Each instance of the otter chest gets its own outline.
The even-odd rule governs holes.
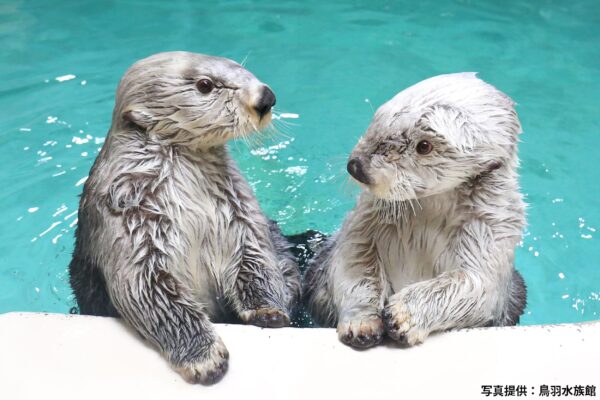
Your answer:
[[[413,214],[405,217],[397,223],[382,226],[376,241],[377,250],[393,292],[397,292],[407,285],[432,278],[445,271],[455,267],[452,257],[444,257],[444,263],[439,263],[441,254],[449,255],[446,251],[451,243],[451,238],[460,224],[461,217],[455,216],[452,209],[432,214],[424,204],[422,209]]]
[[[236,264],[243,241],[243,234],[236,220],[235,197],[236,190],[226,168],[212,160],[180,160],[175,169],[170,198],[175,199],[178,204],[173,206],[172,220],[178,229],[177,240],[181,242],[181,248],[185,249],[178,264],[178,273],[198,292],[209,298],[215,298],[219,291],[223,275]]]
[[[192,250],[196,255],[190,257],[190,263],[197,263],[196,268],[203,269],[208,269],[214,273],[219,272],[229,267],[234,260],[242,242],[242,233],[237,227],[235,217],[235,208],[225,193],[214,182],[199,187],[193,199],[193,206],[189,208],[186,217],[191,225],[188,233]]]

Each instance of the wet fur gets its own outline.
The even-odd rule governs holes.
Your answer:
[[[309,265],[304,281],[304,298],[316,321],[323,326],[337,326],[340,340],[354,347],[368,347],[379,343],[385,335],[410,345],[421,342],[432,332],[465,327],[515,325],[525,308],[526,290],[522,277],[514,270],[514,253],[525,225],[525,207],[519,189],[517,171],[517,135],[522,131],[511,99],[471,74],[454,74],[436,77],[422,82],[400,93],[378,110],[370,127],[354,149],[350,158],[360,159],[370,181],[340,230],[323,244]],[[434,151],[425,157],[415,153],[415,146],[421,139],[434,143]]]
[[[92,168],[81,197],[73,258],[69,268],[71,282],[81,313],[122,317],[162,352],[176,370],[191,382],[212,383],[220,379],[227,369],[228,351],[211,324],[216,321],[239,321],[265,326],[285,326],[300,293],[300,276],[288,242],[262,212],[252,191],[224,146],[228,139],[249,134],[259,128],[259,121],[249,111],[264,85],[240,65],[229,60],[189,53],[159,53],[133,65],[122,79],[118,89],[112,126],[105,143]],[[196,79],[207,75],[219,86],[204,96],[195,89]]]

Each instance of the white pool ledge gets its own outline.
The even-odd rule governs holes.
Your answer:
[[[600,322],[546,326],[474,329],[435,335],[422,345],[408,349],[383,346],[359,352],[338,343],[334,329],[261,329],[256,327],[235,325],[216,325],[231,354],[229,372],[221,382],[211,387],[187,384],[173,371],[156,351],[145,344],[117,319],[53,314],[10,313],[0,315],[0,399],[22,399],[229,399],[345,399],[481,399],[481,385],[526,385],[537,393],[539,385],[596,385],[600,390]]]

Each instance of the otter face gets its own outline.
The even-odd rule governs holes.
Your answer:
[[[275,96],[271,89],[239,64],[228,59],[184,52],[168,52],[155,55],[142,60],[133,65],[124,76],[118,88],[113,123],[121,126],[132,124],[159,140],[197,147],[207,147],[224,144],[228,139],[244,136],[264,128],[271,122],[271,109],[275,103]]]
[[[351,153],[347,167],[349,174],[378,199],[396,201],[416,199],[448,191],[485,172],[500,168],[516,169],[516,143],[520,125],[510,99],[490,85],[476,78],[474,74],[452,74],[430,78],[402,92],[378,109],[370,126]]]

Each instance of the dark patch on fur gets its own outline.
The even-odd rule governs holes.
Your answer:
[[[79,314],[86,315],[92,315],[112,317],[121,317],[113,305],[107,292],[105,278],[97,266],[89,260],[82,259],[74,256],[69,266],[70,274],[70,282],[77,301]]]
[[[518,324],[520,320],[520,317],[524,312],[526,306],[527,292],[527,288],[524,280],[521,274],[517,270],[513,270],[513,275],[510,283],[509,300],[507,308],[503,319],[499,325],[504,326],[513,326]]]

